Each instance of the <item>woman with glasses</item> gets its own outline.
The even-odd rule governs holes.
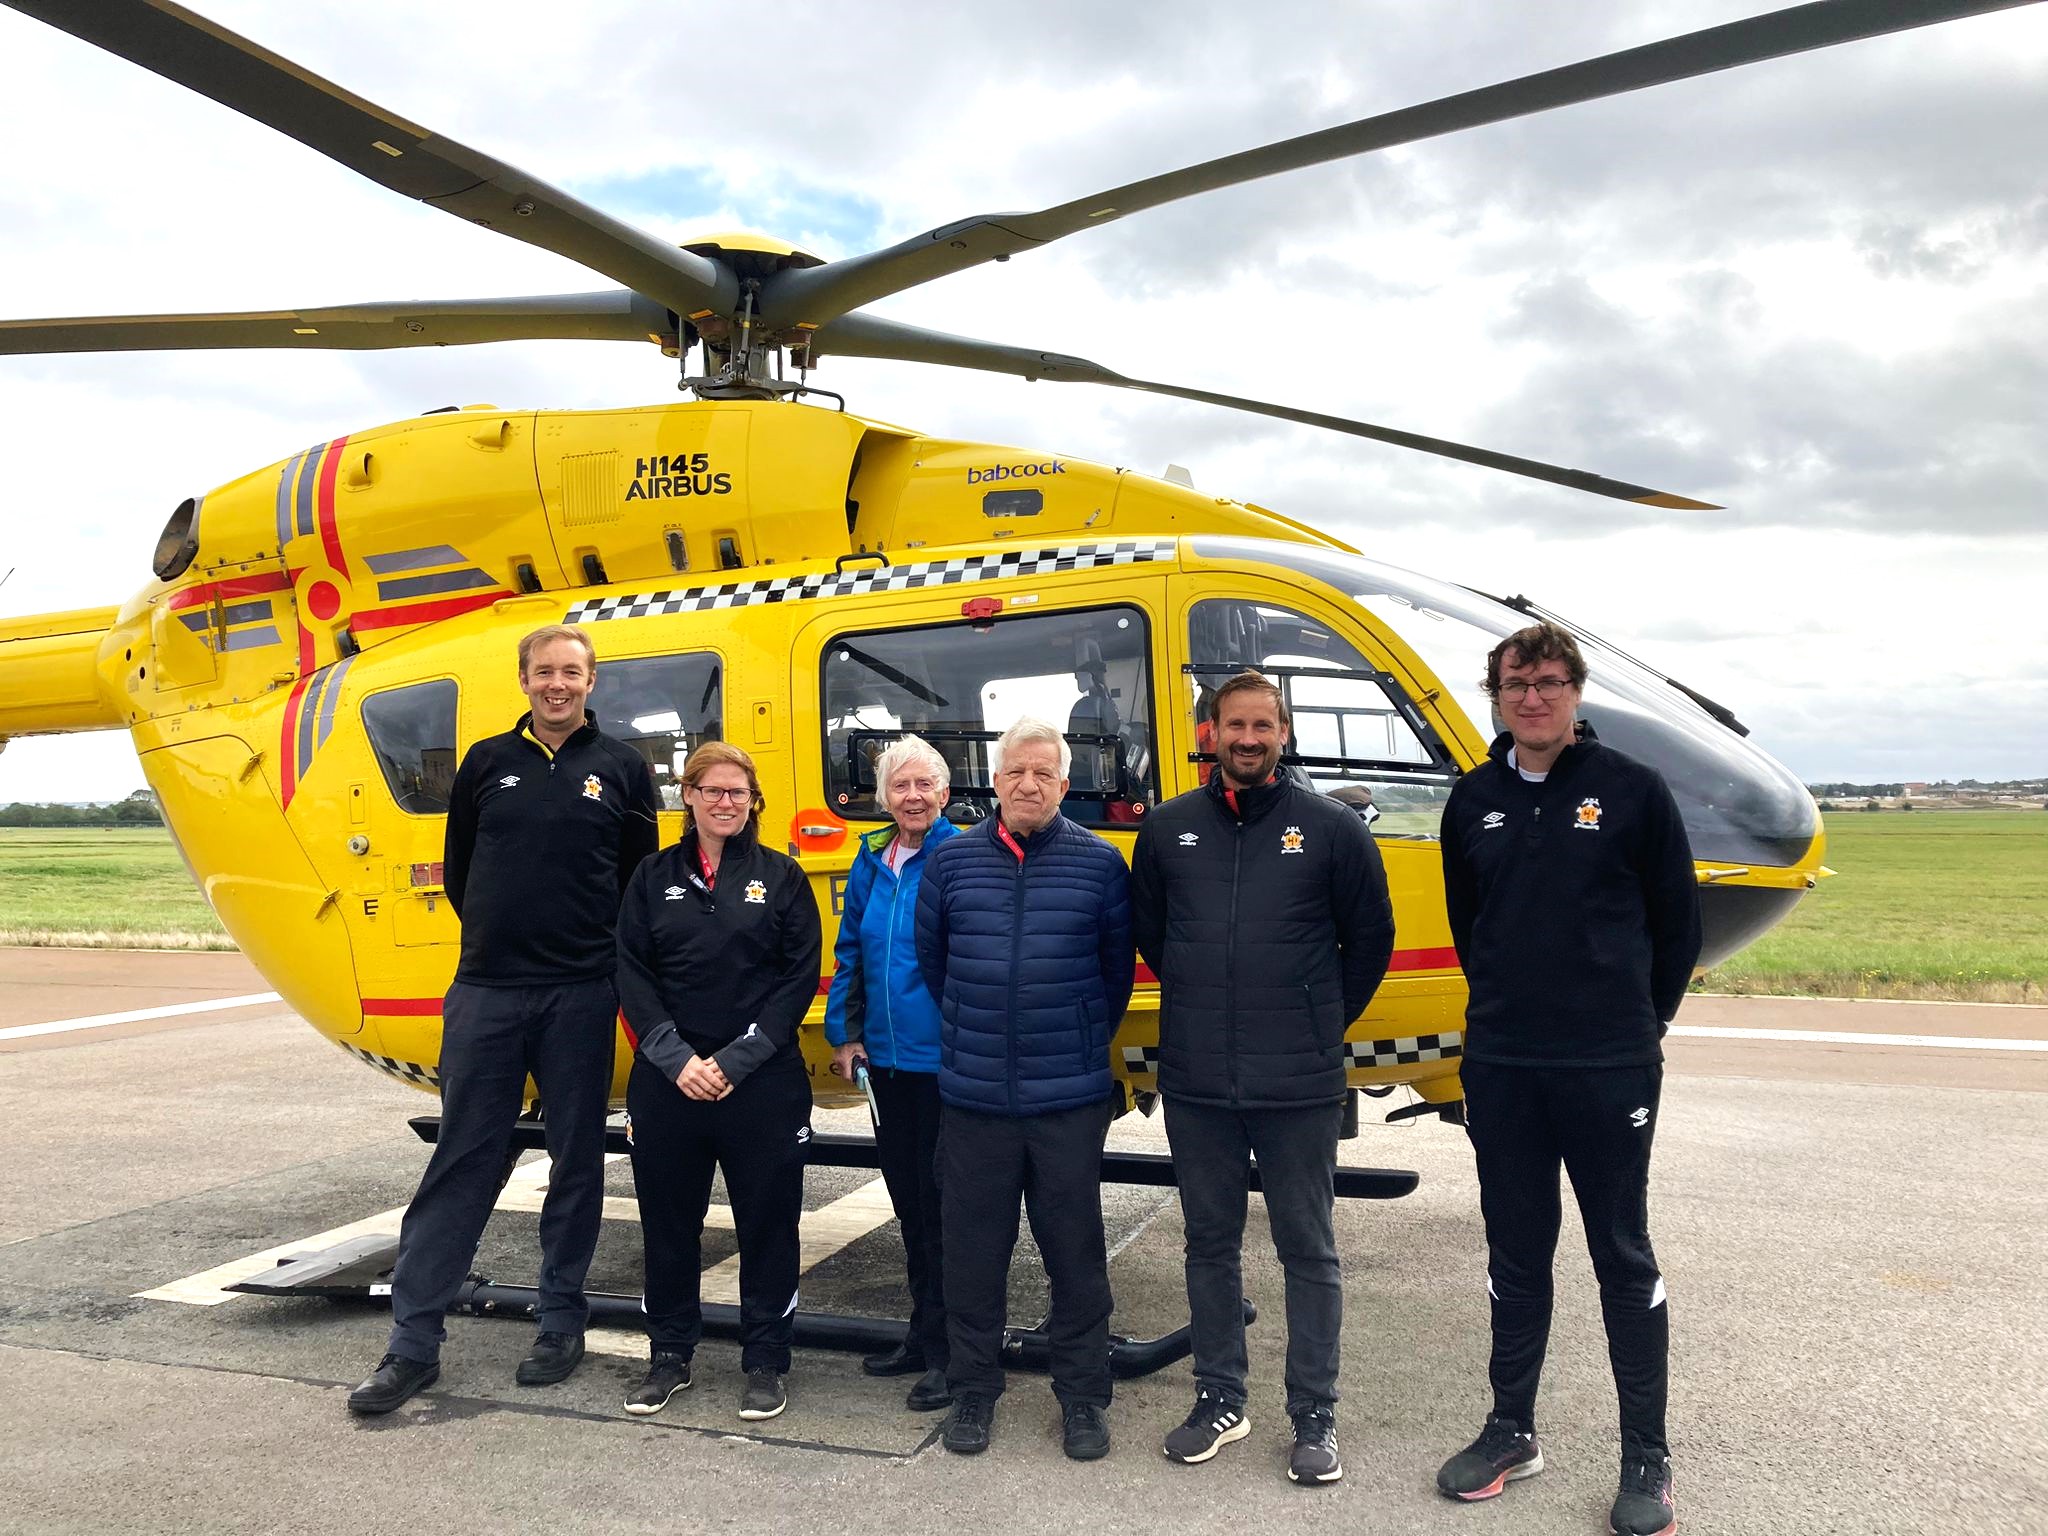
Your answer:
[[[915,947],[917,898],[928,852],[958,833],[943,813],[950,797],[950,767],[934,748],[913,734],[889,744],[875,763],[878,797],[893,823],[864,835],[846,884],[824,1023],[835,1074],[852,1079],[864,1065],[875,1104],[878,1161],[901,1229],[911,1293],[910,1327],[902,1344],[863,1359],[863,1369],[872,1376],[917,1375],[905,1401],[910,1410],[925,1413],[950,1406],[940,1207],[936,1163],[940,1110],[938,1087],[940,1015],[923,979]]]
[[[727,743],[711,742],[690,753],[682,773],[686,830],[679,842],[643,861],[626,890],[618,924],[618,983],[622,1021],[636,1051],[628,1086],[628,1135],[646,1257],[643,1300],[652,1356],[646,1378],[624,1403],[628,1413],[653,1414],[692,1381],[692,1355],[702,1332],[700,1293],[701,1239],[714,1169],[723,1174],[739,1245],[743,1387],[738,1416],[750,1420],[772,1419],[784,1410],[799,1277],[799,1227],[812,1098],[795,1037],[820,976],[821,924],[807,879],[796,861],[758,841],[761,792],[751,757]]]

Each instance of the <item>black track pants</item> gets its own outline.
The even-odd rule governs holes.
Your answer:
[[[484,1227],[499,1195],[529,1074],[541,1093],[546,1145],[552,1164],[540,1221],[539,1329],[581,1335],[589,1317],[584,1285],[601,1225],[605,1125],[612,1072],[617,1003],[611,980],[607,978],[557,986],[489,987],[456,982],[445,996],[441,1056],[441,1124],[429,1163],[403,1221],[392,1287],[393,1324],[386,1349],[415,1361],[434,1361],[445,1336],[444,1313],[473,1266]]]
[[[1007,1317],[1007,1276],[1018,1231],[1020,1195],[1048,1276],[1051,1304],[1048,1329],[1053,1391],[1062,1404],[1110,1404],[1109,1321],[1112,1310],[1100,1192],[1100,1169],[1110,1110],[1105,1103],[1024,1117],[995,1116],[948,1106],[943,1110],[939,1167],[946,1256],[944,1279],[950,1341],[948,1376],[952,1391],[999,1397],[1005,1384],[999,1351]]]
[[[632,1166],[641,1219],[645,1260],[643,1306],[652,1350],[690,1357],[701,1337],[701,1239],[715,1169],[722,1173],[738,1239],[742,1370],[789,1371],[800,1270],[799,1228],[810,1133],[811,1091],[801,1064],[793,1055],[764,1065],[718,1101],[693,1101],[642,1059],[635,1059],[628,1087]]]
[[[908,1343],[922,1350],[928,1366],[944,1369],[950,1360],[943,1292],[943,1238],[937,1163],[941,1109],[936,1074],[870,1066],[870,1078],[880,1119],[876,1131],[878,1162],[900,1227],[906,1255],[911,1305]]]
[[[1470,1140],[1475,1150],[1488,1248],[1493,1341],[1490,1368],[1495,1411],[1531,1427],[1552,1308],[1552,1265],[1561,1222],[1559,1167],[1568,1174],[1581,1212],[1600,1293],[1618,1399],[1624,1453],[1667,1455],[1668,1306],[1648,1233],[1647,1184],[1662,1079],[1661,1065],[1601,1069],[1510,1067],[1466,1061],[1462,1068]]]

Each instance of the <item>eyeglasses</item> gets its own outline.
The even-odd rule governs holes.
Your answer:
[[[745,803],[751,799],[752,791],[749,786],[729,787],[699,785],[691,787],[692,792],[709,802],[727,801],[736,805]]]
[[[1547,677],[1532,682],[1521,680],[1502,681],[1496,690],[1500,697],[1509,700],[1520,700],[1532,689],[1544,700],[1555,700],[1572,683],[1566,678]]]

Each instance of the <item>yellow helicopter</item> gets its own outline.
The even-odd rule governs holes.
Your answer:
[[[126,728],[188,866],[234,939],[303,1018],[369,1066],[432,1089],[458,929],[441,887],[442,810],[461,750],[517,716],[512,642],[544,622],[586,624],[601,656],[594,706],[605,729],[645,754],[677,824],[676,770],[691,747],[721,737],[752,751],[785,840],[811,873],[829,921],[861,830],[881,821],[870,763],[883,742],[914,729],[953,764],[955,815],[989,813],[988,744],[1023,712],[1067,722],[1076,763],[1067,812],[1126,850],[1146,812],[1210,771],[1204,702],[1215,680],[1251,665],[1282,681],[1296,722],[1292,768],[1372,819],[1400,925],[1393,973],[1349,1039],[1354,1087],[1412,1086],[1422,1109],[1455,1104],[1464,987],[1444,920],[1435,827],[1449,785],[1484,754],[1493,717],[1476,683],[1485,649],[1539,610],[1390,567],[1276,512],[1062,455],[942,438],[854,415],[810,377],[826,357],[894,359],[1141,390],[1289,420],[1654,507],[1703,508],[1684,496],[1368,423],[1121,375],[1082,358],[940,334],[862,312],[888,295],[1194,194],[1468,127],[2017,3],[1839,0],[1772,13],[1244,152],[1032,212],[965,218],[872,253],[828,262],[767,236],[728,232],[673,247],[511,167],[372,104],[166,0],[5,0],[9,5],[271,126],[387,188],[584,264],[623,286],[598,293],[246,313],[0,321],[0,354],[203,348],[378,349],[554,337],[641,342],[683,362],[687,403],[576,413],[469,406],[331,437],[176,507],[156,544],[153,581],[118,607],[0,622],[0,736]],[[1582,633],[1594,673],[1584,711],[1608,741],[1662,768],[1680,801],[1697,856],[1710,965],[1778,922],[1817,879],[1824,839],[1810,796],[1721,707]],[[1153,1089],[1158,993],[1142,986],[1117,1043],[1127,1105]],[[820,1101],[844,1101],[816,1029],[804,1041]]]

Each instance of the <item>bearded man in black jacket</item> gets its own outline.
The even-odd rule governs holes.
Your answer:
[[[1255,1156],[1275,1246],[1286,1274],[1286,1407],[1295,1431],[1288,1476],[1304,1486],[1331,1485],[1343,1476],[1334,1427],[1343,1293],[1334,1230],[1334,1170],[1346,1090],[1344,1033],[1370,1002],[1389,965],[1395,933],[1383,865],[1372,836],[1352,809],[1277,771],[1291,728],[1280,688],[1254,670],[1224,682],[1213,701],[1218,770],[1202,788],[1174,798],[1145,820],[1133,854],[1133,928],[1140,953],[1161,979],[1159,1087],[1182,1201],[1197,1399],[1189,1416],[1164,1437],[1169,1460],[1200,1463],[1248,1433],[1241,1257],[1251,1158]]]
[[[1623,1464],[1610,1524],[1617,1536],[1661,1536],[1675,1529],[1665,1425],[1669,1309],[1647,1230],[1647,1182],[1662,1076],[1660,1038],[1681,1001],[1702,943],[1693,860],[1676,803],[1657,771],[1601,744],[1576,716],[1588,670],[1570,633],[1544,622],[1516,632],[1489,653],[1485,685],[1507,727],[1484,762],[1456,785],[1443,814],[1443,863],[1449,928],[1470,988],[1462,1077],[1489,1250],[1493,1408],[1479,1437],[1439,1470],[1439,1490],[1463,1501],[1487,1499],[1544,1466],[1532,1416],[1551,1315],[1551,1267],[1560,1225],[1559,1165],[1572,1179],[1597,1277],[1620,1407]]]

